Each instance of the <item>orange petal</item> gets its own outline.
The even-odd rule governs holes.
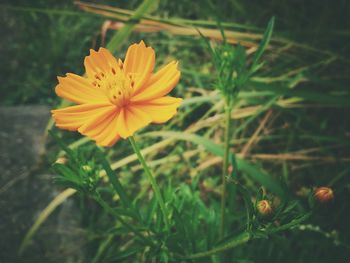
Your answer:
[[[167,121],[173,117],[176,113],[177,109],[180,105],[182,101],[182,99],[181,98],[177,98],[171,97],[167,96],[169,97],[163,97],[144,102],[140,103],[136,103],[132,104],[132,107],[139,109],[144,112],[148,114],[152,119],[152,122],[157,123],[163,123]]]
[[[135,131],[144,127],[149,124],[152,120],[149,115],[148,115],[144,112],[141,110],[131,106],[128,106],[123,108],[120,113],[117,122],[118,132],[121,137],[125,139],[126,138],[133,135]]]
[[[106,121],[108,122],[112,121],[112,117],[116,115],[119,111],[115,106],[113,107],[107,107],[94,111],[81,127],[79,127],[78,131],[84,135],[86,135],[91,137],[96,135],[100,133],[103,125],[104,125]]]
[[[92,129],[87,127],[81,127],[79,130],[80,133],[87,136],[96,141],[96,144],[102,146],[112,146],[120,137],[117,132],[117,128],[116,123],[118,118],[119,112],[119,110],[118,110],[106,116],[101,120],[96,119],[94,124],[90,125],[95,127]]]
[[[78,75],[69,73],[64,77],[58,77],[59,84],[56,86],[55,91],[57,95],[72,102],[80,104],[89,103],[107,103],[108,99],[102,91],[95,88],[93,86],[89,80]]]
[[[85,104],[73,106],[61,109],[53,110],[51,111],[57,127],[64,129],[71,130],[75,131],[76,130],[97,118],[101,118],[108,114],[116,110],[114,105],[108,103],[103,104]]]
[[[96,136],[96,143],[101,146],[111,146],[117,142],[120,138],[120,136],[117,132],[117,128],[116,124],[118,117],[118,115],[117,114],[114,118],[109,124],[97,138]]]
[[[135,102],[151,100],[157,98],[164,96],[170,92],[174,88],[178,82],[180,77],[180,72],[177,68],[177,62],[173,61],[168,64],[161,69],[155,74],[150,77],[148,81],[140,91],[134,94],[131,100]]]
[[[150,47],[146,47],[144,42],[142,41],[138,44],[134,44],[129,47],[127,51],[124,63],[124,71],[127,75],[130,74],[134,77],[135,82],[134,89],[136,93],[148,79],[154,68],[155,62],[155,54],[154,50]]]
[[[90,55],[85,57],[84,63],[85,69],[89,78],[94,79],[96,75],[96,74],[105,73],[111,73],[113,68],[114,70],[119,66],[115,57],[111,54],[109,50],[101,47],[97,52],[91,49],[90,50]]]

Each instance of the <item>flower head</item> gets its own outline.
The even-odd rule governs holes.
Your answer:
[[[259,201],[257,205],[257,209],[260,214],[264,216],[267,216],[271,214],[272,212],[272,208],[271,203],[267,200],[263,200]]]
[[[333,190],[331,188],[327,187],[320,187],[315,190],[314,195],[317,200],[322,203],[326,203],[332,200],[333,200],[334,196]]]
[[[111,146],[120,138],[127,138],[139,129],[151,123],[164,123],[175,115],[182,99],[166,96],[175,86],[179,82],[180,72],[177,68],[177,62],[171,62],[153,74],[155,62],[155,51],[150,47],[146,47],[143,41],[138,44],[134,44],[129,47],[124,62],[117,60],[106,48],[100,48],[97,52],[90,49],[90,55],[85,58],[84,65],[88,77],[83,77],[70,73],[63,77],[58,77],[59,82],[55,90],[57,95],[79,105],[51,111],[57,127],[73,131],[77,131],[96,141],[99,146]]]

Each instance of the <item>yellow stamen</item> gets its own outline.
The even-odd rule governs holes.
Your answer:
[[[110,102],[114,104],[119,107],[121,107],[128,104],[130,97],[131,97],[135,81],[134,82],[134,77],[130,74],[126,75],[123,70],[123,64],[119,60],[119,67],[111,69],[111,72],[104,72],[106,73],[101,72],[100,74],[96,74],[95,79],[92,84],[97,88],[104,90]]]

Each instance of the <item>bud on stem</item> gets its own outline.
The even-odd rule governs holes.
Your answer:
[[[267,216],[271,214],[272,212],[272,208],[271,203],[267,200],[263,200],[259,201],[257,205],[257,209],[260,214],[264,216]]]
[[[321,203],[327,203],[334,199],[334,194],[332,189],[328,187],[319,187],[315,189],[314,195],[315,199]]]

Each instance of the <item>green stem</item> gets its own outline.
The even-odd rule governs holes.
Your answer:
[[[106,238],[101,244],[98,249],[98,250],[93,259],[91,262],[92,263],[98,263],[100,260],[103,254],[106,250],[113,240],[114,236],[115,235],[111,234],[106,237]]]
[[[243,232],[243,233],[223,245],[214,248],[210,250],[189,255],[184,257],[179,255],[178,256],[185,259],[196,259],[211,256],[222,252],[233,248],[248,242],[252,237],[250,233],[248,232]]]
[[[163,215],[164,221],[165,224],[167,229],[169,229],[169,223],[166,210],[164,201],[161,194],[160,189],[157,183],[143,156],[142,155],[138,145],[137,145],[133,136],[130,136],[129,139],[134,151],[136,154],[150,182],[152,187],[155,194],[155,196],[160,207],[161,211]]]
[[[231,115],[232,107],[230,103],[226,103],[225,108],[225,122],[226,126],[225,128],[224,149],[223,165],[222,176],[222,182],[221,203],[221,219],[220,234],[220,238],[222,239],[224,235],[225,225],[225,217],[226,191],[226,187],[228,172],[229,160],[230,140],[230,136],[231,130],[230,132],[231,122]]]

